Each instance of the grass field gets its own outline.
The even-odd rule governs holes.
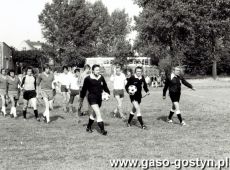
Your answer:
[[[63,113],[58,106],[61,101],[60,95],[56,98],[55,109],[51,117],[51,123],[36,122],[30,109],[29,120],[24,121],[19,113],[19,118],[15,120],[8,117],[0,117],[0,169],[54,169],[99,170],[122,169],[142,169],[140,168],[111,168],[109,160],[114,159],[167,159],[173,161],[176,159],[193,159],[197,158],[218,160],[229,156],[230,142],[230,130],[229,126],[230,118],[230,94],[229,92],[230,82],[226,81],[198,80],[191,81],[198,90],[194,91],[184,88],[183,89],[181,100],[181,109],[183,117],[188,125],[183,127],[180,126],[176,117],[174,117],[175,124],[169,124],[165,122],[167,116],[171,105],[169,97],[164,101],[162,99],[162,88],[155,89],[151,88],[151,95],[143,98],[142,109],[143,118],[148,128],[147,130],[140,129],[138,121],[134,120],[134,126],[127,128],[124,122],[120,119],[111,117],[111,111],[114,109],[115,103],[113,96],[109,102],[104,102],[102,108],[103,116],[108,132],[108,136],[104,136],[100,135],[95,124],[93,133],[89,134],[85,132],[86,124],[88,120],[87,116],[82,117],[82,122],[78,125],[73,114]],[[124,103],[124,111],[128,114],[131,107],[127,94]],[[40,114],[44,108],[40,106]],[[175,169],[174,167],[160,169]],[[186,168],[189,169],[200,169],[198,168]]]

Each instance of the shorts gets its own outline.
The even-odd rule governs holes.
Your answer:
[[[181,93],[180,92],[178,93],[179,92],[176,93],[170,92],[169,95],[172,102],[179,102],[180,101],[180,97]]]
[[[121,97],[119,98],[124,98],[124,90],[122,89],[114,89],[113,91],[114,97],[117,96]]]
[[[52,89],[48,90],[45,90],[41,89],[40,93],[42,97],[43,98],[47,98],[49,100],[53,100],[55,95],[56,90]]]
[[[78,90],[74,90],[70,89],[70,93],[71,91],[70,96],[69,103],[72,104],[73,104],[75,96],[80,94],[80,91]]]
[[[11,97],[12,97],[17,100],[19,99],[19,92],[17,91],[8,91],[8,96]]]
[[[142,95],[142,94],[135,93],[134,95],[130,95],[130,98],[131,102],[136,101],[140,104],[141,103]]]
[[[97,96],[88,94],[88,101],[90,105],[98,104],[99,107],[101,107],[102,103],[102,97],[101,96]]]
[[[28,100],[33,99],[31,98],[36,98],[37,95],[35,90],[28,90],[24,91],[23,95],[23,99]]]
[[[61,85],[61,92],[68,92],[68,90],[66,86],[67,85]]]

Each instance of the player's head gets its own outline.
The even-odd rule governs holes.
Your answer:
[[[177,67],[175,67],[173,71],[175,75],[179,76],[181,73],[181,69],[178,65]]]
[[[95,64],[95,65],[92,66],[92,71],[95,76],[99,76],[100,72],[100,65]]]
[[[132,75],[132,69],[128,68],[126,71],[126,76],[129,77]]]
[[[63,73],[67,74],[68,72],[68,67],[67,66],[63,66],[62,69]]]
[[[31,76],[33,74],[33,70],[32,67],[27,67],[26,71],[26,75]]]
[[[76,68],[74,71],[75,76],[78,77],[80,74],[80,69]]]
[[[86,64],[84,67],[84,71],[88,73],[90,73],[91,68],[90,65]]]
[[[48,72],[49,74],[51,69],[49,65],[45,65],[44,68],[44,72],[48,74]]]
[[[120,75],[121,73],[121,66],[120,65],[116,65],[115,70],[116,68],[116,75]]]
[[[1,71],[1,73],[2,75],[6,75],[6,69],[2,68]]]
[[[141,69],[143,68],[139,66],[135,68],[135,73],[138,77],[142,76],[143,69]]]
[[[9,76],[14,77],[15,75],[15,70],[11,69],[10,71],[9,69]]]

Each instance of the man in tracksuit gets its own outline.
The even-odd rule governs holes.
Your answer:
[[[164,89],[163,87],[163,99],[167,98],[166,97],[166,93],[168,88],[169,90],[169,95],[172,102],[172,108],[168,117],[168,121],[169,123],[173,123],[172,118],[173,114],[176,113],[181,125],[186,125],[186,123],[182,120],[181,113],[179,107],[179,103],[181,92],[181,83],[188,87],[189,88],[193,90],[195,90],[192,85],[185,80],[181,75],[180,67],[175,67],[171,74],[170,75],[166,77]]]
[[[137,118],[141,125],[142,130],[143,129],[146,129],[146,127],[143,122],[140,107],[140,105],[142,97],[142,85],[148,96],[150,94],[149,91],[147,84],[143,75],[142,76],[143,71],[142,67],[136,67],[135,70],[135,74],[131,76],[128,80],[128,81],[125,87],[127,92],[129,93],[128,89],[130,85],[132,85],[136,86],[137,90],[135,94],[134,95],[130,95],[130,98],[131,102],[133,105],[132,111],[130,113],[127,125],[128,127],[131,126],[131,122],[134,116],[135,111],[137,114]]]

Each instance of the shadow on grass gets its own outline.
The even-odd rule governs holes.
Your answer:
[[[59,118],[64,119],[66,119],[62,116],[56,115],[51,117],[50,118],[50,122],[53,122],[58,120]]]
[[[157,120],[161,120],[165,122],[167,122],[167,117],[169,116],[161,116],[157,118]]]

